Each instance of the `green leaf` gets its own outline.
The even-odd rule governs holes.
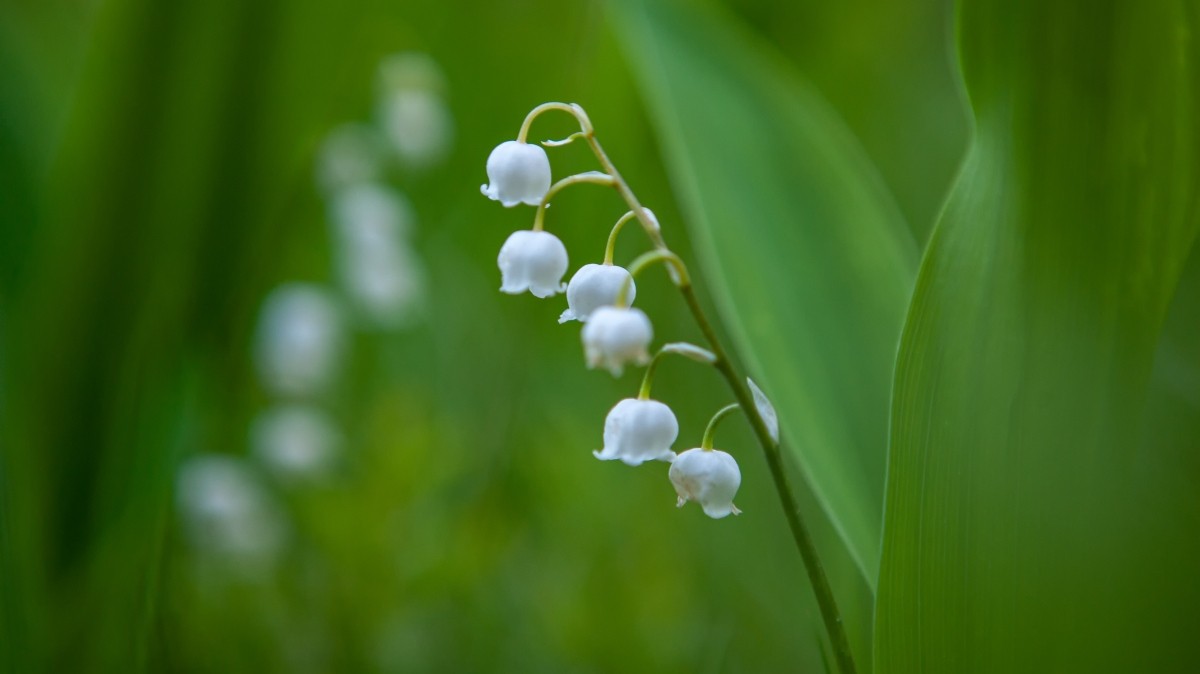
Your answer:
[[[760,43],[734,28],[732,20],[681,1],[616,2],[625,47],[660,133],[668,166],[710,288],[737,348],[779,412],[787,446],[795,453],[808,481],[869,584],[874,585],[878,565],[889,392],[894,353],[917,264],[917,250],[903,218],[868,158],[832,108]]]
[[[1139,2],[964,0],[959,4],[961,65],[975,120],[973,147],[923,261],[900,350],[895,382],[882,565],[876,605],[876,663],[878,672],[1191,672],[1200,554],[1196,424],[1164,424],[1154,362],[1170,353],[1169,342],[1160,350],[1160,333],[1200,221],[1200,112],[1197,108],[1197,4],[1165,0]],[[1195,288],[1174,298],[1184,326],[1200,295]],[[1176,371],[1194,393],[1197,369]],[[1196,414],[1195,401],[1176,407],[1179,414]]]

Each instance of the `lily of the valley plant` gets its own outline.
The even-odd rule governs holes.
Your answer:
[[[523,203],[537,207],[531,229],[514,232],[502,246],[498,260],[502,276],[501,290],[512,295],[528,292],[541,299],[565,292],[568,305],[558,322],[579,321],[587,367],[604,369],[618,377],[627,365],[647,366],[638,397],[620,400],[608,414],[604,424],[603,448],[593,453],[600,460],[620,460],[631,467],[656,460],[671,463],[668,473],[680,506],[694,500],[710,518],[720,518],[741,513],[732,501],[742,481],[737,462],[731,454],[712,448],[718,421],[739,408],[746,416],[763,449],[792,532],[802,556],[841,672],[851,674],[855,669],[846,634],[827,579],[785,474],[774,410],[757,386],[736,371],[695,295],[687,266],[665,243],[657,217],[640,202],[601,147],[589,118],[580,105],[548,102],[530,111],[515,138],[497,145],[485,162],[490,183],[481,187],[483,194],[509,208]],[[700,446],[677,454],[671,449],[680,431],[675,415],[665,403],[649,398],[657,361],[665,354],[677,354],[715,367],[729,385],[737,402],[717,411],[705,431]],[[544,228],[546,209],[553,197],[568,186],[586,183],[614,187],[629,209],[614,224],[601,262],[583,265],[565,285],[562,280],[569,266],[565,245]],[[665,344],[651,357],[650,347],[654,334],[649,316],[634,306],[634,278],[650,266],[664,264],[707,340],[707,347],[678,342]],[[594,152],[601,170],[573,175],[552,183],[550,160],[543,147],[526,142],[535,118],[548,111],[566,112],[577,120],[581,130],[560,141],[546,141],[541,144],[553,148],[582,138]],[[625,268],[612,264],[615,241],[624,224],[638,220],[653,246]]]

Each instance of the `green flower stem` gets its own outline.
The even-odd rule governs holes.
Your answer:
[[[671,275],[672,280],[677,286],[690,285],[690,277],[685,264],[675,253],[665,248],[660,248],[642,254],[629,265],[630,276],[635,277],[651,265],[660,262],[666,264]]]
[[[684,278],[677,283],[689,308],[716,358],[714,365],[727,382],[748,419],[763,450],[787,519],[808,574],[841,674],[856,674],[856,668],[843,621],[831,588],[811,535],[802,517],[797,500],[789,483],[779,445],[775,442],[753,399],[744,377],[738,374],[726,353],[697,299],[689,279]],[[604,170],[613,177],[618,191],[638,217],[657,247],[666,250],[660,231],[645,214],[644,210],[591,133],[585,133]]]
[[[593,171],[569,176],[560,180],[551,186],[539,204],[536,212],[532,231],[542,231],[544,227],[544,214],[551,199],[560,191],[572,185],[585,183],[612,186],[616,183],[612,177],[603,173]]]
[[[664,247],[643,253],[628,266],[629,276],[625,278],[615,299],[615,306],[622,307],[628,306],[626,300],[634,278],[652,264],[662,262],[667,265],[669,275],[674,283],[681,287],[690,283],[690,277],[684,263],[675,253]]]
[[[717,358],[714,365],[727,382],[748,419],[763,450],[788,523],[806,568],[841,674],[855,674],[856,669],[845,628],[831,588],[811,535],[803,520],[798,503],[787,478],[779,444],[774,441],[766,424],[759,412],[744,378],[737,373],[723,349],[695,295],[692,286],[680,287],[686,302]]]
[[[549,102],[539,105],[530,111],[523,122],[517,137],[517,142],[526,142],[530,128],[535,119],[545,112],[552,111],[561,111],[571,115],[578,121],[581,130],[562,142],[553,142],[552,145],[561,145],[580,136],[584,137],[593,151],[605,173],[611,177],[620,195],[630,207],[657,249],[668,249],[655,222],[647,213],[609,158],[596,138],[594,129],[587,114],[582,107],[576,104],[567,104],[559,102]]]
[[[656,353],[647,366],[639,392],[638,399],[645,400],[649,398],[655,371],[661,358],[668,353],[680,355],[701,363],[711,364],[715,362],[716,358],[712,352],[692,344],[680,342],[664,344]]]
[[[605,153],[589,123],[584,130],[584,136],[592,149],[605,173],[612,177],[618,192],[634,213],[656,249],[668,250],[658,224],[651,218]]]
[[[708,342],[715,359],[713,364],[726,381],[747,418],[763,450],[788,523],[808,574],[841,674],[856,674],[856,669],[843,621],[811,535],[802,517],[797,500],[788,481],[779,444],[774,440],[755,403],[744,377],[737,372],[720,342],[716,333],[699,303],[687,275],[675,279],[676,270],[671,266],[672,279],[679,288],[698,325]],[[667,246],[656,223],[647,213],[600,145],[586,112],[577,104],[545,103],[531,111],[522,126],[518,139],[523,142],[534,119],[544,111],[557,110],[573,115],[579,122],[582,136],[586,139],[603,170],[613,180],[613,185],[642,225],[658,252],[666,253],[678,260]]]
[[[555,102],[548,102],[540,105],[531,110],[523,122],[516,139],[519,142],[523,143],[527,141],[528,133],[534,120],[545,112],[553,110],[566,112],[576,118],[581,126],[581,134],[586,134],[591,128],[590,120],[579,106]]]
[[[739,403],[733,403],[718,410],[711,419],[705,430],[700,447],[701,449],[711,451],[713,447],[715,432],[718,425],[722,419],[740,408]]]
[[[616,222],[611,231],[606,245],[603,263],[605,265],[612,265],[613,263],[616,241],[619,233],[625,224],[636,217],[635,211],[628,211]]]
[[[648,364],[639,390],[638,397],[639,400],[649,400],[654,374],[660,360],[666,352],[664,349],[660,349],[652,358]]]

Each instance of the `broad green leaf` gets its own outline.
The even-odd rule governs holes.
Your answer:
[[[628,1],[615,4],[627,51],[660,134],[669,169],[702,263],[704,282],[714,293],[726,329],[778,410],[787,446],[793,451],[812,488],[871,586],[878,565],[889,391],[894,353],[917,264],[917,250],[905,222],[862,149],[830,107],[761,44],[732,27],[732,21],[682,1]]]
[[[1164,396],[1151,372],[1177,341],[1160,343],[1160,332],[1200,221],[1200,112],[1197,108],[1197,4],[1165,0],[1139,2],[964,0],[959,5],[961,65],[975,120],[973,147],[923,261],[900,350],[895,381],[883,553],[876,608],[876,666],[878,672],[1193,672],[1200,555],[1196,425],[1162,420]],[[1189,316],[1200,297],[1194,289],[1177,295],[1172,315]],[[1195,366],[1174,372],[1195,392]],[[1174,407],[1178,414],[1196,414],[1194,401]]]

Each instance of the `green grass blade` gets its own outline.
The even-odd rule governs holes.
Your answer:
[[[1195,534],[1200,492],[1196,485],[1195,424],[1163,433],[1146,401],[1158,399],[1153,371],[1163,323],[1199,224],[1200,112],[1197,108],[1196,3],[966,0],[960,3],[960,58],[976,125],[972,149],[924,259],[903,337],[895,381],[882,564],[876,606],[876,671],[888,673],[1188,671],[1192,658],[1183,657],[1194,636],[1200,550]],[[1174,297],[1181,315],[1200,298],[1192,291]]]

